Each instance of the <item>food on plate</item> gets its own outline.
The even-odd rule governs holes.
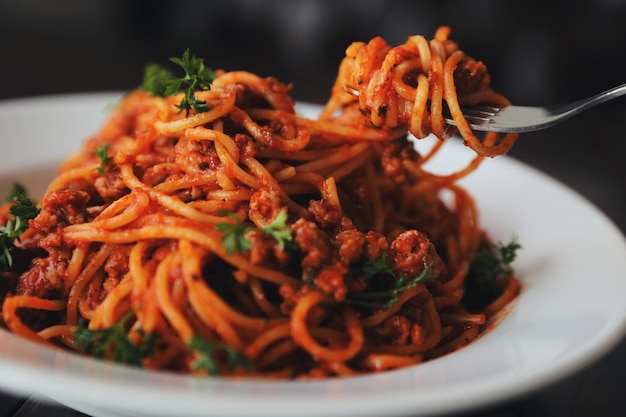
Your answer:
[[[520,287],[511,265],[520,246],[514,238],[509,244],[493,243],[480,225],[476,203],[457,181],[475,170],[486,156],[504,153],[513,140],[488,134],[481,142],[460,128],[460,133],[477,155],[453,174],[439,175],[424,166],[452,133],[441,121],[442,102],[453,108],[463,101],[505,100],[490,90],[485,66],[463,55],[443,27],[431,41],[412,36],[406,44],[391,49],[380,38],[349,46],[330,99],[317,120],[299,115],[287,83],[243,71],[213,71],[189,51],[171,60],[184,75],[160,65],[147,65],[142,85],[124,96],[98,131],[64,162],[41,198],[35,202],[18,183],[10,193],[9,202],[1,209],[0,296],[3,324],[11,332],[31,340],[109,360],[153,369],[195,374],[284,378],[317,378],[377,372],[417,364],[452,352],[476,340],[488,319],[517,297]],[[420,138],[431,132],[442,138],[428,153],[417,152],[408,131]],[[344,85],[358,90],[347,94]]]

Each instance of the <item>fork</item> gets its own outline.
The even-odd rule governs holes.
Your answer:
[[[504,133],[509,132],[527,132],[539,130],[551,127],[565,120],[590,108],[612,99],[626,94],[626,83],[591,97],[565,104],[543,107],[521,106],[508,105],[503,107],[483,105],[475,105],[460,107],[472,129],[480,131],[492,131]],[[350,94],[358,96],[359,92],[356,88],[349,86],[344,86],[344,90]],[[455,125],[454,120],[448,115],[444,120],[451,125]]]
[[[588,98],[564,104],[544,107],[520,106],[511,105],[502,107],[479,105],[460,108],[473,130],[503,132],[527,132],[539,130],[551,127],[565,120],[590,108],[612,99],[626,94],[626,83]],[[455,125],[454,121],[449,117],[445,119],[448,124]]]

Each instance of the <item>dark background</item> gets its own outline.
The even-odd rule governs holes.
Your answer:
[[[626,81],[626,0],[526,1],[481,0],[465,1],[388,1],[366,0],[299,1],[103,0],[34,0],[0,1],[0,99],[73,92],[126,90],[139,85],[146,61],[165,63],[170,56],[179,56],[187,47],[214,69],[246,70],[294,84],[293,95],[297,100],[322,103],[328,98],[338,65],[348,44],[380,35],[393,45],[403,43],[409,35],[422,34],[430,39],[439,25],[451,25],[453,38],[467,54],[485,62],[491,75],[493,88],[517,104],[544,106],[586,97]],[[509,154],[551,175],[582,194],[605,212],[622,231],[626,231],[626,198],[623,179],[626,175],[626,97],[605,104],[547,131],[525,134]],[[600,362],[569,379],[537,393],[485,411],[487,416],[621,416],[626,408],[622,398],[626,391],[626,344],[622,344]]]

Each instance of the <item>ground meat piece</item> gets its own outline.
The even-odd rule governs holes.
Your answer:
[[[309,204],[308,210],[313,216],[316,222],[323,228],[331,228],[338,224],[341,219],[341,209],[336,205],[328,200],[323,199],[321,200],[311,200]]]
[[[314,278],[314,284],[316,289],[332,296],[338,301],[342,301],[346,297],[347,289],[344,281],[344,277],[347,272],[347,266],[340,261],[321,270]]]
[[[254,222],[257,227],[263,227],[272,222],[284,208],[281,204],[280,194],[275,189],[264,188],[255,192],[251,197],[249,205],[250,210],[248,216]]]
[[[41,204],[41,210],[38,216],[30,222],[29,227],[36,233],[44,236],[60,228],[73,224],[77,224],[84,223],[90,220],[90,216],[87,207],[90,197],[86,191],[69,190],[55,190],[47,193]]]
[[[419,156],[412,143],[403,140],[385,143],[381,157],[381,163],[385,176],[393,181],[397,184],[401,184],[407,181],[406,171],[403,164],[404,160],[416,161],[419,157]]]
[[[177,143],[175,147],[175,163],[184,168],[188,174],[201,174],[207,170],[215,170],[222,166],[221,162],[218,156],[213,141],[193,141],[183,137]]]
[[[468,57],[464,57],[458,64],[454,72],[454,82],[459,95],[476,91],[489,84],[489,75],[486,67],[483,62],[474,60],[473,58]]]
[[[292,233],[294,237],[294,241],[302,253],[305,254],[301,262],[302,269],[306,270],[310,268],[318,268],[327,263],[331,260],[332,252],[329,236],[314,223],[304,219],[300,219],[292,225]]]
[[[114,172],[110,172],[99,176],[94,182],[94,186],[97,192],[102,198],[104,202],[109,203],[118,199],[129,193],[129,190],[124,183],[120,173],[116,171]]]
[[[389,243],[385,236],[373,231],[369,231],[364,235],[365,241],[364,254],[368,260],[375,260],[381,258],[382,254],[387,252],[389,247]]]
[[[19,277],[18,283],[16,289],[16,294],[32,295],[44,298],[52,298],[63,286],[68,263],[71,256],[71,251],[50,249],[47,257],[33,259],[31,267]]]
[[[110,254],[105,263],[103,267],[108,277],[117,277],[121,279],[129,270],[129,261],[130,247],[124,246],[117,248]]]
[[[116,276],[108,276],[104,281],[102,285],[103,291],[100,292],[100,294],[99,303],[103,301],[106,296],[116,287],[118,286],[122,279],[122,277]]]
[[[391,268],[398,273],[402,273],[406,274],[410,277],[415,277],[421,274],[427,266],[430,266],[429,272],[436,274],[440,273],[445,269],[445,265],[435,250],[434,246],[427,237],[426,235],[415,230],[409,230],[399,235],[391,244],[389,254],[390,254],[389,261]]]
[[[98,294],[98,297],[91,300],[91,308],[96,308],[104,299],[120,282],[128,272],[129,268],[129,264],[130,246],[123,246],[121,247],[117,247],[108,257],[103,266],[106,277],[102,284],[102,288],[97,288],[92,291]]]
[[[365,235],[361,232],[355,229],[350,229],[341,231],[334,237],[333,242],[338,251],[339,258],[344,264],[349,265],[355,263],[362,257],[365,240]]]

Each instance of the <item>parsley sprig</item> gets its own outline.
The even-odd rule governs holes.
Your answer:
[[[14,246],[16,240],[19,241],[21,235],[28,227],[28,223],[38,215],[40,211],[27,196],[26,188],[18,183],[14,183],[12,188],[8,194],[6,200],[13,203],[9,209],[9,213],[15,217],[9,220],[6,225],[0,228],[0,271],[9,271],[13,265],[13,258],[10,251]]]
[[[372,309],[380,309],[384,310],[388,309],[397,301],[399,296],[404,292],[419,285],[435,278],[437,275],[430,272],[430,265],[426,266],[422,272],[417,276],[411,277],[404,273],[397,273],[390,267],[385,252],[381,257],[377,259],[367,261],[363,267],[364,276],[369,287],[373,282],[375,277],[386,276],[390,276],[394,282],[392,288],[378,289],[369,289],[359,292],[349,293],[344,302],[351,304]]]
[[[290,228],[287,222],[288,218],[287,210],[282,210],[274,219],[272,222],[265,226],[260,228],[249,226],[244,222],[238,221],[234,223],[223,222],[216,225],[217,230],[222,232],[223,236],[221,242],[229,255],[236,253],[244,254],[246,250],[251,248],[252,244],[247,235],[249,232],[258,231],[265,233],[275,239],[278,245],[281,250],[286,250],[293,241],[293,237],[291,234]],[[234,213],[228,212],[224,212],[223,214],[234,219],[239,219]]]
[[[167,69],[157,64],[151,64],[146,67],[141,87],[145,90],[155,95],[162,96],[170,96],[178,94],[182,92],[184,96],[181,101],[177,106],[181,111],[185,110],[187,116],[192,110],[196,113],[202,113],[211,109],[206,102],[198,99],[195,93],[198,91],[209,90],[213,81],[216,77],[213,71],[204,65],[204,59],[191,55],[188,48],[183,54],[181,58],[175,57],[170,58],[170,61],[178,65],[183,69],[185,73],[183,77],[176,77]]]
[[[192,368],[196,370],[204,370],[211,375],[219,375],[221,372],[220,366],[218,365],[219,355],[224,355],[227,369],[231,371],[238,367],[249,367],[249,362],[247,357],[225,342],[211,341],[205,339],[198,335],[194,335],[189,344],[189,348],[197,353],[197,357],[191,364]]]
[[[102,329],[89,329],[85,320],[81,320],[79,324],[74,330],[73,334],[75,339],[75,343],[79,350],[98,358],[109,358],[115,362],[141,367],[143,359],[153,355],[153,347],[154,337],[152,334],[144,335],[139,345],[134,344],[129,337],[127,330],[127,324],[135,312],[131,311],[126,314],[115,324],[109,327]]]
[[[287,224],[288,216],[286,208],[280,212],[274,219],[273,221],[259,230],[267,234],[276,240],[278,245],[281,250],[285,250],[289,244],[293,239],[289,225]]]
[[[108,154],[109,149],[111,144],[102,144],[94,151],[95,155],[99,158],[100,162],[98,169],[98,173],[101,175],[105,173],[108,165],[112,158]]]
[[[472,261],[468,274],[465,281],[465,293],[463,302],[468,309],[479,309],[484,307],[496,298],[502,293],[503,289],[498,286],[498,278],[509,275],[513,272],[512,263],[516,258],[518,250],[522,247],[515,237],[507,244],[499,243],[482,249],[477,253]]]
[[[222,239],[221,241],[222,245],[226,250],[229,255],[233,255],[236,252],[244,254],[246,250],[251,248],[251,242],[245,235],[250,231],[255,230],[255,228],[251,227],[244,222],[240,221],[238,217],[233,212],[223,212],[224,215],[237,220],[236,222],[232,223],[228,222],[224,222],[216,224],[216,227],[218,231],[222,232]]]

